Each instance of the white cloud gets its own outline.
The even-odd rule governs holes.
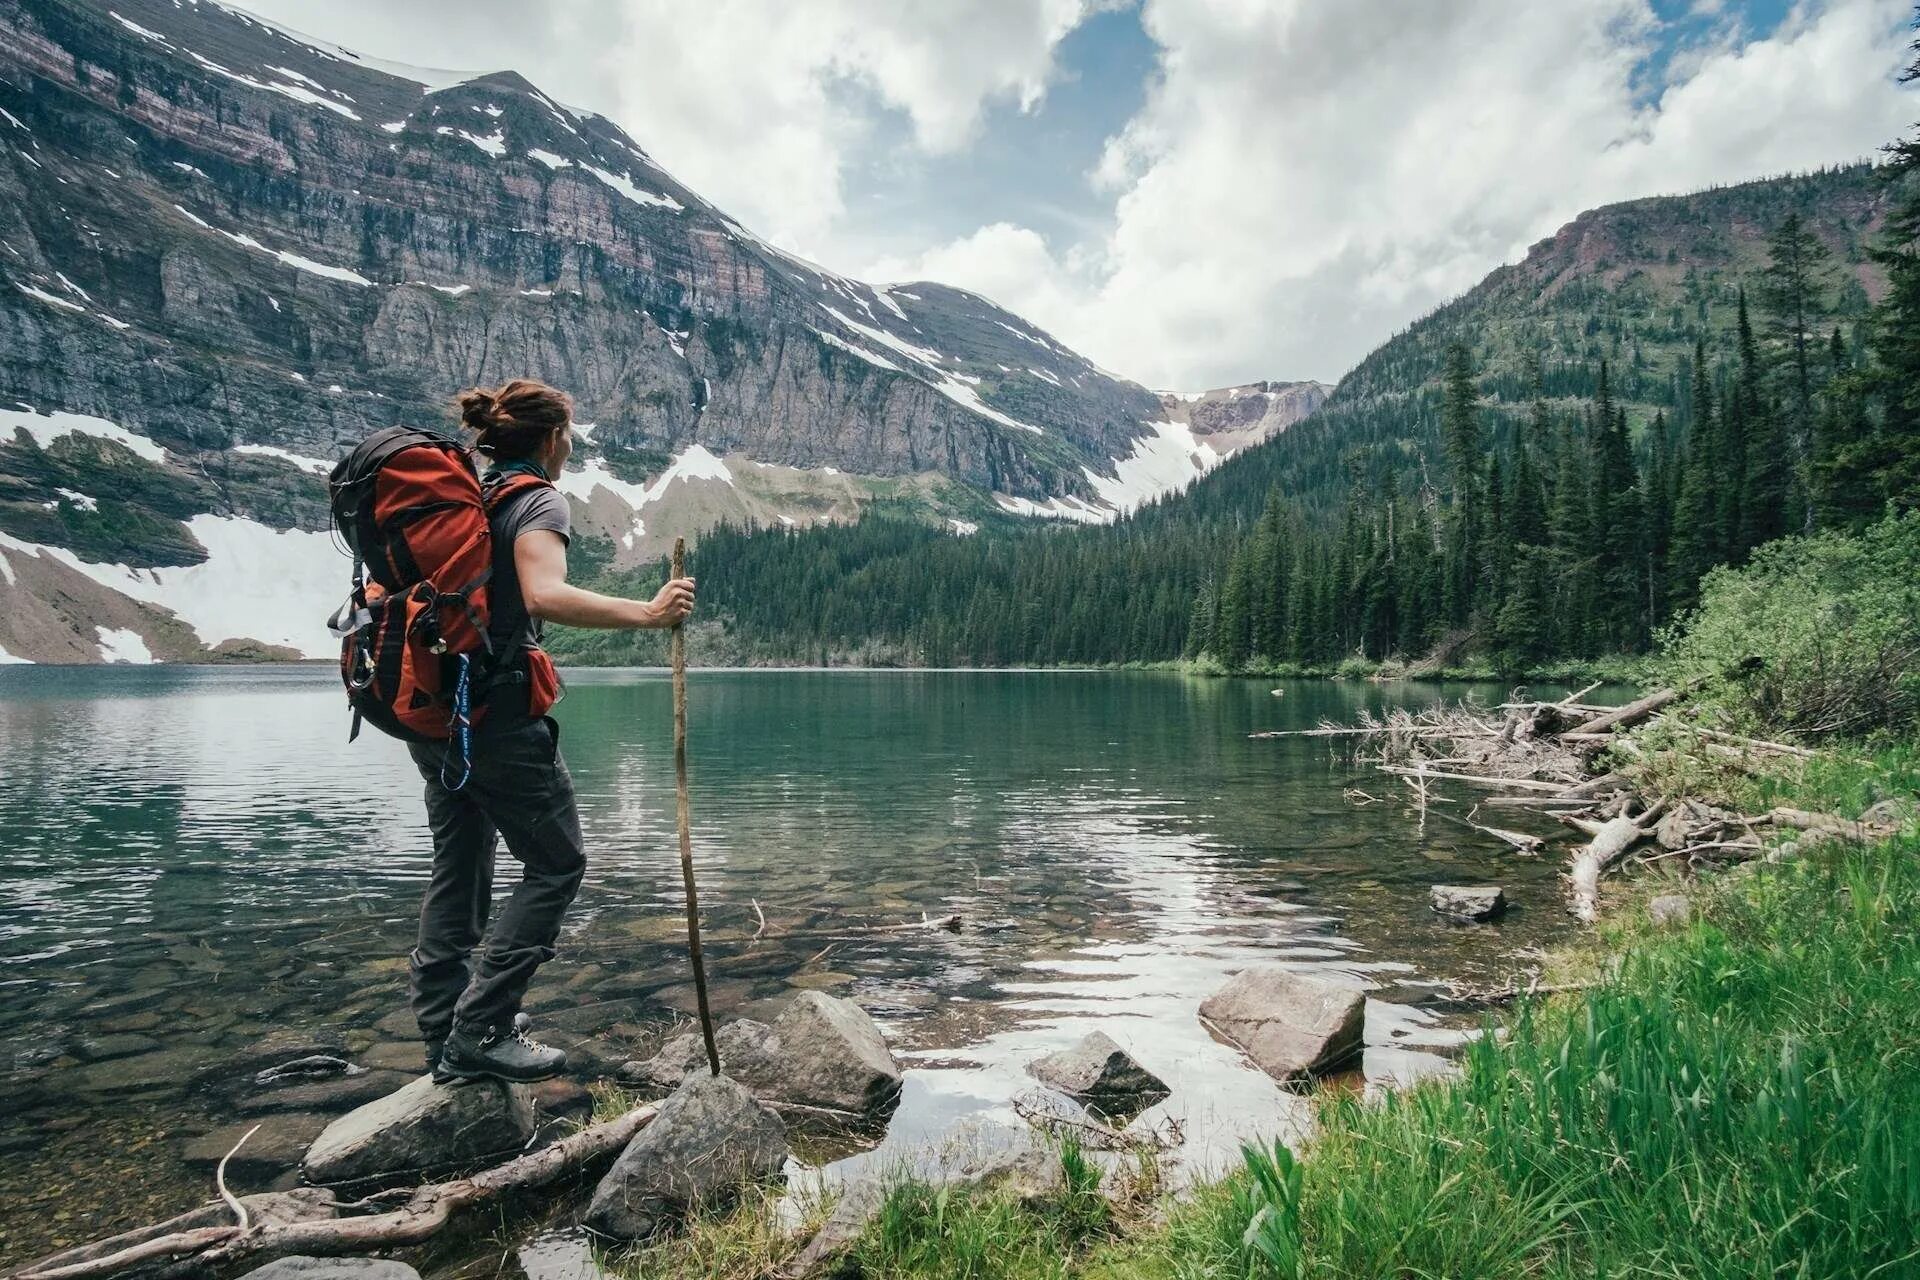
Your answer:
[[[1113,227],[1105,240],[1054,253],[1030,230],[998,223],[912,260],[871,264],[890,276],[924,275],[980,291],[1047,327],[1100,362],[1153,385],[1206,386],[1263,377],[1335,377],[1395,329],[1465,288],[1583,209],[1618,200],[1857,159],[1904,130],[1915,105],[1892,81],[1902,61],[1907,10],[1902,0],[1841,0],[1799,8],[1766,40],[1740,44],[1725,31],[1672,61],[1667,86],[1652,103],[1636,94],[1636,77],[1659,32],[1646,0],[1494,0],[1438,5],[1316,3],[1312,0],[1147,0],[1142,19],[1164,52],[1160,78],[1141,113],[1110,143],[1092,180],[1117,193]]]
[[[930,155],[955,151],[973,138],[987,104],[1003,100],[1031,110],[1044,96],[1058,42],[1094,7],[1089,0],[952,0],[906,6],[890,0],[809,0],[804,4],[769,4],[761,0],[645,0],[614,6],[620,36],[601,42],[598,70],[614,85],[613,115],[679,177],[766,237],[805,254],[819,253],[843,211],[843,173],[850,159],[869,141],[881,111],[905,116],[915,148]]]
[[[585,0],[530,9],[519,0],[236,0],[263,15],[361,51],[424,66],[519,71],[563,102],[608,115],[679,179],[764,237],[809,257],[833,250],[848,166],[872,150],[876,129],[890,117],[901,119],[912,151],[936,156],[968,145],[989,105],[1008,103],[1030,111],[1045,97],[1059,40],[1108,0],[806,0],[802,4],[764,0]]]

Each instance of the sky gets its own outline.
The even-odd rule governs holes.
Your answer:
[[[849,275],[875,281],[934,279],[991,296],[1107,368],[1159,389],[1196,390],[1264,379],[1336,379],[1375,346],[1589,207],[1868,158],[1920,119],[1920,94],[1898,82],[1910,36],[1905,0],[708,0],[243,0],[246,9],[369,54],[429,67],[520,71],[566,104],[608,115],[676,176],[770,242]]]

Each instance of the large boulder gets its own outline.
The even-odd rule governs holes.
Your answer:
[[[1302,972],[1271,966],[1244,970],[1200,1006],[1200,1018],[1227,1041],[1242,1049],[1261,1069],[1282,1082],[1291,1082],[1339,1067],[1359,1053],[1363,1044],[1365,994],[1359,983],[1350,977]]]
[[[597,1234],[619,1240],[643,1240],[698,1207],[726,1204],[744,1184],[767,1180],[780,1173],[789,1155],[783,1124],[745,1088],[728,1077],[697,1072],[662,1104],[656,1117],[634,1137],[597,1186],[582,1223]]]
[[[450,1169],[520,1150],[535,1130],[535,1112],[529,1088],[492,1080],[443,1085],[424,1075],[396,1092],[366,1104],[333,1121],[307,1151],[301,1170],[307,1181],[322,1184],[353,1183],[423,1170]]]
[[[1165,1098],[1170,1092],[1163,1081],[1137,1063],[1117,1042],[1103,1032],[1094,1031],[1072,1046],[1031,1063],[1027,1069],[1036,1079],[1084,1104],[1111,1115],[1132,1114]]]
[[[359,1257],[322,1257],[294,1255],[275,1260],[244,1274],[238,1280],[420,1280],[419,1273],[412,1267],[396,1260]]]
[[[856,1003],[814,991],[803,991],[794,996],[771,1025],[744,1019],[724,1025],[715,1036],[723,1070],[758,1097],[774,1105],[824,1110],[862,1118],[883,1112],[899,1093],[901,1072],[876,1023]],[[704,1043],[698,1034],[687,1034],[667,1043],[653,1059],[623,1066],[622,1077],[669,1089],[707,1070]]]

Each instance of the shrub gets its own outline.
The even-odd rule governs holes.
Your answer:
[[[1700,702],[1736,726],[1763,733],[1859,739],[1896,736],[1920,729],[1920,512],[1888,519],[1856,536],[1829,533],[1784,539],[1761,548],[1746,567],[1717,569],[1703,581],[1701,607],[1661,637],[1662,655],[1655,668],[1671,684],[1704,677]]]

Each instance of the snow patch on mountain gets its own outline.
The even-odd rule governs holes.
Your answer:
[[[583,163],[581,167],[603,183],[631,201],[644,207],[659,207],[675,213],[684,212],[685,206],[670,196],[656,193],[637,187],[628,175],[617,174],[590,164]]]
[[[1074,496],[1055,496],[1042,503],[1023,497],[995,492],[992,496],[1002,510],[1012,514],[1028,517],[1058,519],[1090,524],[1109,523],[1116,515],[1112,510],[1094,505]]]
[[[233,451],[240,454],[272,457],[289,463],[302,470],[323,475],[330,473],[334,464],[325,460],[303,456],[276,446],[249,443],[235,446]]]
[[[1125,459],[1114,459],[1115,477],[1105,477],[1086,467],[1082,470],[1104,503],[1124,514],[1157,497],[1183,489],[1222,461],[1224,457],[1205,444],[1196,440],[1190,430],[1176,423],[1161,421],[1145,423],[1152,433],[1136,440],[1132,451]]]
[[[97,627],[96,631],[101,661],[105,663],[148,665],[157,661],[142,637],[134,630]]]
[[[114,441],[150,462],[165,463],[167,455],[163,448],[145,437],[137,435],[114,423],[98,417],[56,411],[48,414],[12,409],[0,409],[0,431],[10,438],[17,431],[25,431],[44,450],[60,437],[71,434],[83,434]]]
[[[277,530],[249,519],[202,514],[185,522],[194,539],[208,552],[208,560],[192,566],[143,568],[84,560],[68,549],[31,543],[0,533],[0,548],[54,560],[131,599],[168,609],[193,629],[202,644],[212,647],[226,640],[245,639],[293,649],[305,657],[330,657],[338,648],[326,625],[327,601],[338,599],[346,589],[348,564],[327,531]]]

